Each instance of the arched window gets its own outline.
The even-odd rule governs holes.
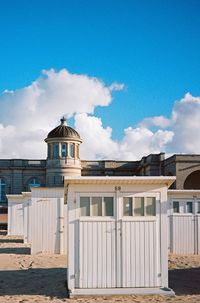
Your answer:
[[[74,143],[70,143],[69,148],[69,156],[72,158],[76,157],[75,156],[75,144]]]
[[[6,183],[4,179],[0,178],[0,201],[5,201],[6,199]]]
[[[28,183],[28,190],[31,191],[31,187],[39,187],[41,184],[39,179],[37,178],[31,178]]]
[[[59,145],[60,144],[56,143],[54,145],[54,158],[59,158]]]
[[[198,170],[193,172],[189,175],[188,175],[184,183],[184,189],[200,189],[200,170]]]
[[[62,156],[62,158],[65,158],[67,155],[67,144],[63,143],[62,146],[61,152]]]

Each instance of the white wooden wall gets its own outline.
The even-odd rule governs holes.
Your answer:
[[[186,214],[174,214],[170,216],[170,252],[174,254],[199,254],[200,252],[200,215]]]
[[[31,199],[27,199],[29,200],[24,201],[23,206],[23,220],[24,218],[23,225],[23,229],[24,243],[31,243],[30,234],[30,209]]]
[[[79,281],[76,281],[76,284],[81,288],[96,288],[117,287],[116,266],[116,234],[115,221],[104,221],[94,222],[85,220],[79,222],[79,228],[80,244],[78,248],[80,255],[80,274]]]
[[[63,189],[47,189],[49,188],[43,189],[40,188],[32,190],[32,200],[31,198],[29,221],[30,226],[28,238],[30,239],[31,245],[31,254],[41,253],[45,253],[66,254],[67,246],[66,218],[67,214],[67,208],[64,204],[64,193]]]
[[[127,186],[127,192],[112,192],[113,186],[93,185],[89,186],[85,185],[72,185],[68,191],[68,203],[69,201],[68,218],[69,227],[68,234],[69,238],[68,247],[69,257],[68,280],[69,289],[75,294],[80,294],[82,288],[85,293],[95,293],[91,291],[97,289],[148,288],[155,289],[161,287],[168,287],[167,272],[167,243],[165,238],[167,234],[167,187],[160,188],[156,187],[156,190],[149,185],[145,191],[142,187]],[[122,198],[135,189],[132,195],[156,196],[157,212],[156,216],[138,218],[132,217],[122,217]],[[115,212],[113,217],[81,217],[79,207],[79,196],[96,195],[101,197],[101,191],[105,197],[105,194],[114,196],[114,206]]]
[[[16,203],[18,202],[9,202],[8,200],[8,235],[23,236],[24,233],[23,228],[23,209],[22,202]]]
[[[122,222],[122,282],[123,280],[122,287],[156,287],[160,286],[160,281],[158,278],[158,274],[160,271],[159,238],[158,237],[158,222],[149,220],[150,221],[126,221]]]

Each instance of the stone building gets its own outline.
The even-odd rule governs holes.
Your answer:
[[[175,189],[200,189],[200,155],[174,155],[166,159],[164,153],[156,154],[152,154],[143,157],[138,161],[124,161],[102,160],[89,161],[80,159],[79,154],[79,149],[82,141],[77,131],[66,125],[66,118],[61,118],[61,124],[51,131],[45,140],[47,144],[47,158],[39,160],[17,159],[0,159],[0,223],[6,222],[6,216],[2,214],[7,213],[7,203],[6,194],[20,194],[21,192],[30,191],[31,186],[63,187],[64,176],[134,176],[176,176],[176,182],[171,186]]]

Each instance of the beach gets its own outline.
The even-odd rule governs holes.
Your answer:
[[[67,298],[66,283],[66,275],[67,259],[65,255],[51,255],[43,254],[31,255],[29,245],[23,243],[23,239],[19,237],[7,236],[4,231],[0,233],[0,303],[7,302],[23,303],[27,302],[31,303],[52,302],[58,303],[59,302],[81,302],[85,303],[96,302],[105,302],[109,303],[120,302],[189,302],[193,303],[200,302],[200,255],[169,255],[169,286],[175,291],[176,295],[171,297],[154,295],[150,296],[143,296],[133,295],[129,296],[95,297],[76,298],[70,299]]]

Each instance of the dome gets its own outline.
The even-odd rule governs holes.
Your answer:
[[[56,138],[68,138],[77,140],[81,141],[80,135],[79,135],[77,131],[70,127],[66,125],[66,120],[64,117],[60,120],[61,122],[61,124],[48,133],[47,139]]]

